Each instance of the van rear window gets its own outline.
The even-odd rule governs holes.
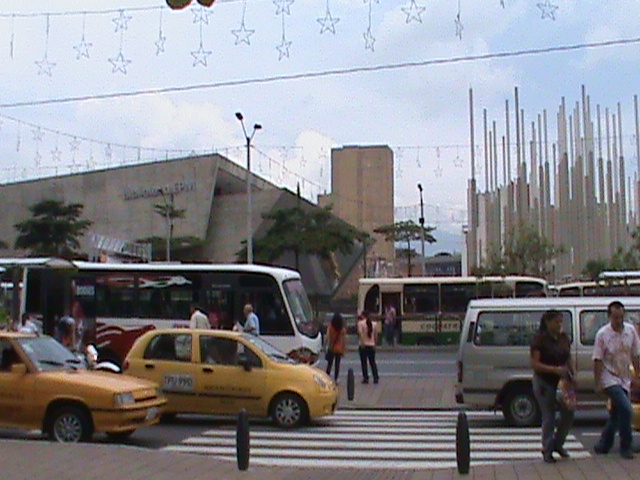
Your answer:
[[[545,310],[537,310],[535,311],[507,311],[483,312],[479,314],[474,337],[474,344],[481,346],[528,346],[539,329],[541,317]],[[562,311],[563,319],[563,330],[572,339],[571,318],[570,311]]]
[[[596,333],[602,326],[609,322],[606,309],[601,310],[594,310],[584,311],[580,313],[580,340],[582,345],[590,346],[594,345]],[[636,310],[625,310],[625,321],[634,324],[640,333],[640,311]]]

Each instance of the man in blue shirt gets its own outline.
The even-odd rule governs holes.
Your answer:
[[[244,332],[252,334],[258,336],[260,335],[260,324],[258,316],[254,312],[253,306],[250,304],[246,304],[244,307],[244,314],[246,320],[243,329]]]

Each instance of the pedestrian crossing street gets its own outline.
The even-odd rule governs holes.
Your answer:
[[[357,410],[343,410],[330,417],[315,422],[310,426],[295,430],[282,430],[265,423],[252,423],[250,430],[250,461],[252,465],[327,468],[351,467],[356,468],[409,469],[449,468],[457,466],[455,450],[457,411]],[[514,428],[506,426],[499,413],[479,412],[466,412],[469,423],[471,450],[471,465],[490,464],[541,459],[540,428]],[[213,456],[230,461],[236,461],[236,427],[231,424],[204,431],[199,435],[184,439],[180,444],[168,446],[164,450]],[[589,452],[574,435],[569,435],[565,447],[574,458],[590,457]]]

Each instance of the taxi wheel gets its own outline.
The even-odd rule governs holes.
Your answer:
[[[93,432],[91,420],[85,411],[79,407],[71,406],[65,406],[54,410],[50,417],[48,433],[50,439],[58,442],[69,443],[74,443],[87,441],[91,439]]]
[[[272,417],[277,426],[284,428],[295,428],[301,425],[307,421],[308,413],[307,405],[303,399],[297,395],[289,393],[284,393],[279,395],[273,400],[272,407]]]
[[[107,437],[113,442],[123,442],[129,439],[134,432],[136,430],[127,430],[129,431],[115,432],[107,432]]]

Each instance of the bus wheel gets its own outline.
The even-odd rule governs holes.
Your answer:
[[[510,425],[521,427],[530,426],[536,426],[540,424],[541,420],[541,413],[531,386],[519,385],[510,388],[507,392],[502,403],[503,407],[503,413],[505,418]]]

